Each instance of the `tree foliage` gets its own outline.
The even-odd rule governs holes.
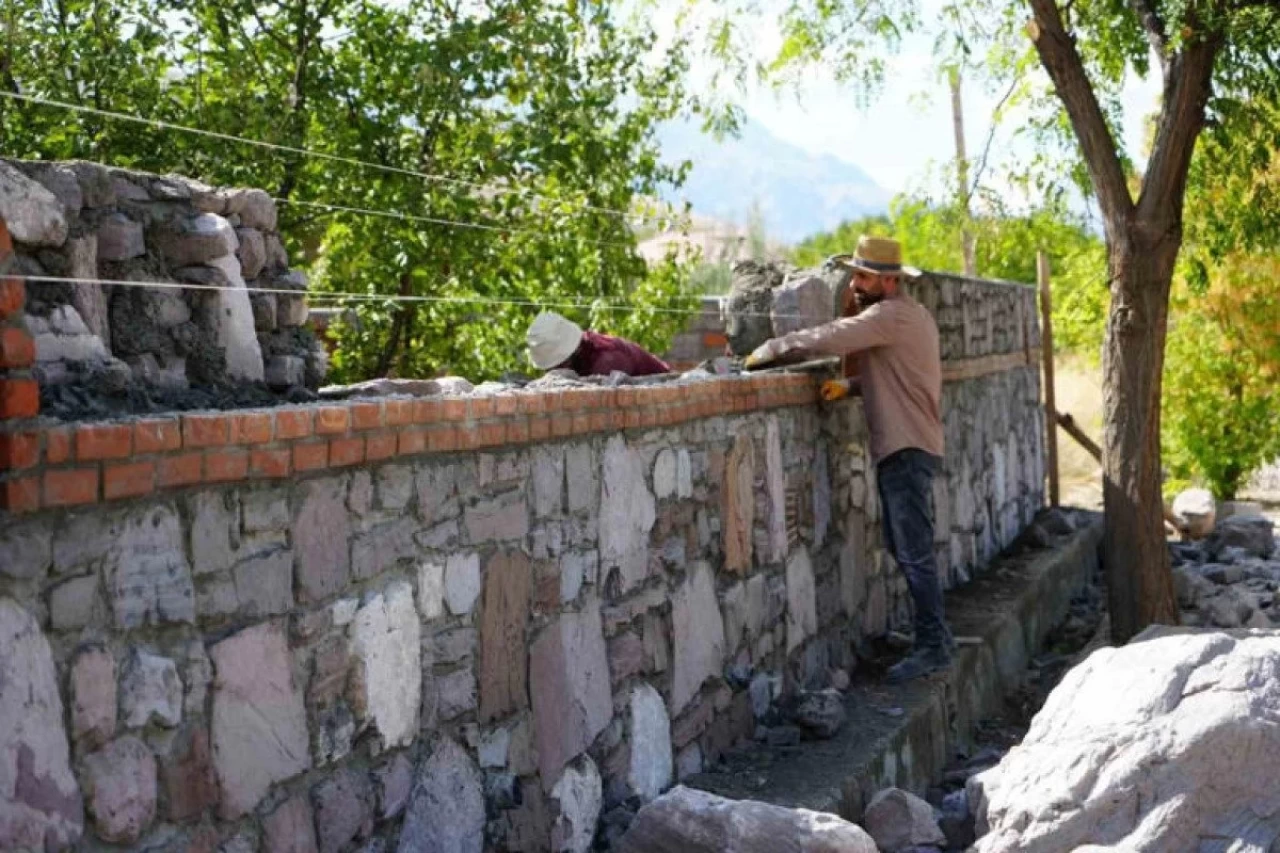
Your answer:
[[[522,337],[537,305],[554,304],[579,321],[661,349],[684,320],[677,310],[695,308],[686,295],[687,275],[673,260],[649,269],[637,253],[632,211],[642,210],[664,185],[679,184],[685,167],[662,162],[655,138],[658,122],[689,110],[682,43],[659,49],[653,29],[600,3],[575,0],[409,0],[399,3],[341,0],[12,0],[1,82],[9,91],[172,122],[333,156],[326,160],[0,98],[0,130],[6,155],[50,159],[81,157],[118,165],[193,175],[210,183],[261,186],[281,201],[281,227],[292,256],[309,268],[315,290],[365,297],[333,300],[347,309],[335,325],[337,379],[388,374],[429,375],[443,369],[486,378],[524,367]],[[324,204],[391,215],[348,212]]]

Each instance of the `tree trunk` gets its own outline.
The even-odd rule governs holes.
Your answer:
[[[1160,407],[1168,299],[1180,238],[1173,232],[1152,236],[1149,230],[1132,221],[1109,247],[1111,304],[1106,331],[1103,364],[1104,444],[1103,467],[1106,522],[1103,558],[1108,581],[1112,640],[1121,645],[1149,625],[1179,623],[1161,511],[1163,507],[1160,458]]]

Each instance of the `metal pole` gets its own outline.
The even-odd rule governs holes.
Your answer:
[[[1057,420],[1054,377],[1054,352],[1051,315],[1052,311],[1049,258],[1044,251],[1038,251],[1037,256],[1037,276],[1039,288],[1042,326],[1042,353],[1044,377],[1044,389],[1046,432],[1046,447],[1049,500],[1050,506],[1059,506],[1059,476],[1057,434]]]

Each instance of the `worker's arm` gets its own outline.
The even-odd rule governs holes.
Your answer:
[[[800,352],[810,355],[828,355],[839,356],[888,344],[893,339],[892,328],[896,312],[885,310],[885,303],[877,303],[856,316],[843,318],[815,327],[801,330],[767,342],[750,355],[747,362],[749,366],[770,362],[787,353]]]

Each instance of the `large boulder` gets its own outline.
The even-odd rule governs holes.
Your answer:
[[[833,298],[832,285],[816,271],[804,271],[788,276],[786,281],[774,290],[771,313],[773,336],[778,337],[798,330],[823,324],[833,319]]]
[[[1102,648],[1065,676],[1036,717],[1023,743],[1009,752],[1001,764],[969,780],[969,800],[975,804],[978,832],[977,853],[1072,851],[1091,844],[1129,853],[1226,848],[1231,841],[1247,842],[1229,849],[1267,850],[1280,836],[1280,796],[1270,783],[1280,762],[1280,633],[1269,631],[1220,632],[1160,627],[1148,629],[1123,648]]]
[[[33,246],[57,247],[62,245],[69,233],[63,203],[50,191],[8,163],[0,161],[0,219],[4,220],[15,241]]]
[[[733,278],[725,309],[725,331],[731,352],[738,356],[745,356],[773,336],[771,315],[775,288],[782,284],[785,274],[784,266],[773,263],[762,263],[748,260],[736,263],[733,268]]]
[[[787,808],[749,800],[735,801],[680,785],[642,808],[616,848],[619,853],[780,853],[877,853],[876,845],[863,829],[832,814]]]
[[[1251,556],[1267,559],[1275,549],[1272,520],[1260,515],[1243,514],[1230,516],[1221,520],[1215,527],[1209,537],[1207,547],[1210,556],[1216,559],[1230,548],[1237,548]]]
[[[929,803],[906,791],[896,788],[889,788],[878,793],[868,805],[862,822],[882,853],[897,853],[919,846],[942,845],[946,844],[946,837],[934,816],[933,809]]]

